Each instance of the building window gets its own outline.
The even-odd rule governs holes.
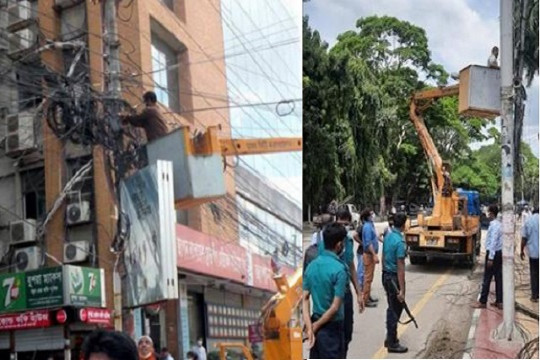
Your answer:
[[[31,170],[21,173],[21,183],[23,199],[23,210],[24,218],[28,218],[40,220],[45,216],[46,210],[45,187],[45,183],[44,168]]]
[[[163,41],[153,34],[151,47],[152,57],[152,71],[154,83],[154,90],[157,96],[158,101],[172,110],[176,112],[180,112],[179,99],[179,84],[178,59],[179,57],[177,53]]]

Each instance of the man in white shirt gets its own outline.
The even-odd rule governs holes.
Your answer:
[[[198,360],[205,360],[207,359],[206,354],[206,350],[203,345],[203,341],[202,337],[199,337],[197,340],[197,344],[194,346],[192,350],[197,353],[198,356]]]
[[[485,245],[486,249],[486,255],[484,271],[484,276],[480,299],[472,306],[475,308],[486,308],[489,292],[491,282],[493,277],[495,278],[496,288],[496,301],[490,304],[493,306],[502,309],[503,292],[502,283],[502,234],[501,223],[498,218],[499,209],[496,204],[488,207],[488,217],[490,221]]]
[[[499,68],[497,58],[498,58],[499,50],[497,46],[494,46],[492,49],[491,54],[488,59],[488,63],[487,66],[491,68]]]

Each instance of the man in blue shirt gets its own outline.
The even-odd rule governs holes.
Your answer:
[[[497,205],[490,205],[488,209],[488,219],[491,221],[487,233],[487,237],[485,245],[486,249],[486,254],[484,275],[480,299],[472,306],[475,308],[486,308],[489,292],[491,282],[493,277],[495,277],[496,289],[496,301],[490,304],[502,310],[503,291],[502,284],[502,233],[501,224],[497,217],[499,211]]]
[[[344,241],[347,235],[347,230],[340,224],[334,223],[326,228],[323,233],[325,249],[309,264],[303,277],[303,316],[310,348],[310,359],[340,359],[345,358],[344,315],[344,309],[343,302],[349,278],[347,267],[338,257],[345,249]],[[313,313],[310,308],[310,297],[313,301]]]
[[[533,211],[533,214],[527,220],[522,229],[521,255],[521,259],[524,260],[524,249],[527,245],[530,267],[531,295],[531,301],[537,303],[539,296],[539,210],[537,206]]]
[[[364,276],[363,293],[364,303],[366,307],[376,307],[378,299],[371,298],[371,286],[373,281],[375,266],[379,263],[378,254],[379,247],[377,235],[374,224],[374,214],[372,210],[368,208],[363,211],[361,215],[361,219],[363,223],[362,232],[364,269]]]
[[[362,288],[358,281],[356,268],[354,262],[354,243],[352,237],[348,234],[344,241],[344,251],[338,255],[340,259],[347,267],[350,280],[352,283],[357,295],[357,300],[360,312],[362,312],[364,308]],[[352,340],[354,314],[352,293],[348,282],[346,288],[344,302],[344,323],[345,345],[345,357],[347,353],[349,344]],[[346,208],[338,209],[336,223],[346,227],[351,223],[352,217],[350,213]],[[320,231],[313,236],[317,239],[318,255],[322,254],[325,249],[325,245],[323,241],[324,236],[323,232]]]
[[[383,344],[387,347],[389,353],[403,353],[408,351],[408,348],[400,344],[397,335],[397,325],[403,309],[403,303],[405,300],[405,268],[406,244],[403,237],[403,233],[407,219],[406,215],[400,212],[393,217],[394,225],[385,238],[383,244],[383,254],[382,259],[383,267],[382,282],[387,296],[388,306],[386,313],[386,339]]]

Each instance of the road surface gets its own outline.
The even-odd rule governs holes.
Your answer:
[[[349,347],[348,358],[352,359],[381,358],[461,358],[471,321],[472,311],[470,304],[475,300],[479,292],[480,274],[457,264],[446,261],[431,261],[425,265],[412,265],[406,259],[406,300],[419,325],[417,330],[413,323],[398,326],[398,336],[401,342],[409,348],[409,352],[404,354],[388,354],[383,345],[385,337],[386,299],[381,282],[381,266],[377,264],[371,294],[379,299],[379,305],[375,308],[367,308],[362,314],[358,313],[355,300],[355,310],[353,339]],[[384,229],[385,223],[377,223],[376,227],[379,234]],[[408,319],[405,311],[400,319],[404,321]],[[304,237],[306,244],[309,235],[307,230]],[[306,348],[303,356],[307,357],[308,353]],[[484,231],[481,238],[485,239]]]

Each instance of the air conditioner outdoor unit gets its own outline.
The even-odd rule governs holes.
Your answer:
[[[88,258],[90,250],[90,245],[89,241],[85,240],[81,240],[79,241],[74,241],[64,244],[64,263],[73,263],[86,261]]]
[[[78,195],[79,200],[68,204],[66,208],[66,223],[69,225],[73,225],[90,221],[91,214],[90,209],[90,205],[89,201],[80,200],[80,195]]]
[[[37,39],[35,27],[30,27],[15,32],[9,35],[8,56],[13,57],[19,53],[29,49],[33,47],[37,43]]]
[[[23,243],[32,242],[36,240],[36,220],[32,219],[27,219],[23,220],[13,221],[9,223],[10,237],[10,244],[19,244]]]
[[[23,23],[36,18],[36,13],[34,5],[29,1],[20,1],[16,2],[12,2],[8,7],[8,29],[18,28],[16,27],[24,26]]]
[[[34,133],[34,112],[30,111],[26,111],[15,114],[7,115],[6,124],[6,155],[11,156],[13,155],[18,156],[22,152],[28,150],[35,149],[36,145]]]
[[[16,272],[23,272],[38,269],[41,263],[42,259],[42,253],[41,249],[37,246],[29,247],[18,249],[14,253],[12,265],[14,265]]]

